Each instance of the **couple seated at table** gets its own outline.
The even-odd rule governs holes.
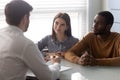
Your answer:
[[[110,31],[114,21],[114,18],[111,12],[107,11],[102,11],[98,13],[97,13],[95,17],[94,16],[93,28],[93,32],[89,32],[88,34],[83,37],[83,39],[78,42],[71,48],[66,52],[64,54],[65,59],[69,60],[71,62],[76,63],[82,65],[90,65],[94,66],[92,65],[109,66],[120,66],[120,34],[116,32],[112,32]],[[55,45],[54,47],[53,45],[51,48],[50,46],[51,50],[52,50],[56,49]],[[38,44],[39,50],[40,48],[39,46],[43,46]],[[51,45],[51,44],[52,43],[48,44]],[[56,18],[55,21],[57,20]],[[49,40],[51,40],[50,38]],[[53,41],[54,43],[54,40]]]

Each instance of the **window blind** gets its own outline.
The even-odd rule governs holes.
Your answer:
[[[85,9],[87,6],[87,1],[85,0],[24,0],[30,3],[34,8],[34,11],[42,11],[40,12],[49,11],[56,11],[60,10],[65,11],[71,11],[72,9],[72,11],[81,9]]]
[[[55,15],[59,12],[65,12],[69,14],[71,18],[72,31],[73,35],[74,36],[79,38],[83,38],[82,37],[87,31],[88,33],[87,20],[86,22],[87,16],[87,10],[88,4],[88,0],[24,0],[33,6],[33,10],[31,16],[31,21],[29,26],[29,30],[25,33],[26,36],[35,42],[36,42],[46,35],[51,34],[52,21]],[[0,0],[0,24],[5,24],[6,24],[4,14],[4,8],[6,4],[10,1],[12,0]],[[36,37],[35,36],[36,34],[40,35]],[[49,31],[46,31],[45,33],[46,28]],[[45,29],[41,29],[41,27],[44,28],[45,28]],[[5,25],[1,25],[3,26]]]

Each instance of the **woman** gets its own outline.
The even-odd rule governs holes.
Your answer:
[[[77,41],[78,43],[78,39],[73,37],[71,31],[71,24],[69,15],[66,13],[58,13],[55,17],[53,21],[52,32],[52,34],[50,35],[48,35],[38,42],[38,47],[40,51],[44,51],[42,50],[46,48],[48,49],[48,54],[52,53],[51,54],[59,53],[59,55],[64,56],[64,52],[71,48]],[[45,53],[42,54],[45,55]]]

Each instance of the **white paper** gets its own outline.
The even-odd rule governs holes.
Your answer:
[[[76,73],[72,73],[71,80],[89,80],[85,78],[81,73],[77,72]]]
[[[63,66],[61,66],[60,72],[65,71],[71,69],[71,67]],[[28,70],[26,76],[34,76],[32,77],[36,76],[31,72],[33,71]]]
[[[63,66],[61,66],[60,72],[65,71],[71,69],[71,67]]]
[[[28,70],[26,76],[30,76],[35,77],[34,73],[30,70]]]

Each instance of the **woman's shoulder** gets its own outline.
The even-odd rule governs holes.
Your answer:
[[[51,39],[53,37],[50,35],[46,35],[46,36],[42,38],[44,39]]]
[[[47,35],[43,37],[39,42],[45,42],[45,43],[49,41],[49,39],[50,41],[52,37],[50,36],[52,35]]]
[[[73,36],[72,36],[68,38],[69,40],[74,41],[79,41],[79,39]]]

